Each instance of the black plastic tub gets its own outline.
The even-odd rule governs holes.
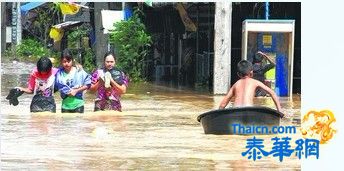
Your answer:
[[[252,107],[242,107],[223,109],[215,110],[204,113],[198,116],[197,119],[202,124],[205,134],[216,134],[220,135],[227,134],[248,134],[248,131],[238,131],[238,125],[240,124],[241,128],[240,130],[253,128],[254,129],[258,127],[267,127],[270,132],[254,131],[249,132],[249,134],[271,134],[271,130],[273,126],[280,126],[280,120],[284,115],[276,110],[270,108],[264,107],[250,106]]]

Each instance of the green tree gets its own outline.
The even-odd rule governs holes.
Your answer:
[[[150,47],[152,42],[151,38],[148,34],[145,26],[142,22],[140,16],[143,16],[142,12],[138,9],[135,9],[133,16],[129,20],[125,21],[121,21],[114,24],[114,29],[110,31],[110,44],[114,45],[117,53],[117,57],[116,66],[128,73],[131,80],[135,82],[140,81],[144,81],[145,79],[143,75],[144,65],[144,59],[148,52],[148,48]]]
[[[37,16],[30,27],[25,29],[30,33],[30,34],[41,41],[42,43],[47,44],[50,39],[49,34],[51,28],[54,24],[59,23],[62,21],[62,16],[60,15],[60,11],[59,6],[55,3],[47,3],[41,7],[34,9],[34,10],[37,14]]]
[[[67,32],[68,46],[69,49],[72,50],[72,54],[76,57],[76,61],[83,65],[83,67],[87,72],[91,72],[96,68],[95,57],[93,50],[89,47],[88,43],[84,44],[83,39],[85,37],[87,42],[88,40],[88,34],[89,36],[91,30],[91,26],[87,24],[84,24],[80,26],[70,30]],[[81,56],[80,60],[79,57],[79,52]]]
[[[55,55],[55,54],[52,53],[50,49],[47,48],[44,44],[39,41],[35,39],[29,38],[22,40],[21,44],[14,46],[17,48],[12,48],[5,51],[5,56],[10,58],[15,57],[18,59],[22,60],[31,61],[35,61],[38,59],[43,56],[51,57]]]

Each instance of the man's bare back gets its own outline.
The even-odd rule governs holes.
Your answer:
[[[279,102],[278,104],[278,99],[274,92],[268,87],[259,81],[252,78],[248,76],[245,76],[239,80],[232,86],[227,94],[222,101],[219,108],[225,108],[229,102],[232,97],[235,97],[234,104],[235,107],[248,106],[253,106],[253,101],[255,94],[255,92],[257,87],[261,87],[261,88],[269,93],[273,99],[278,110],[280,111],[281,108]]]

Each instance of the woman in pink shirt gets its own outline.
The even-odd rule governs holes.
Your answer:
[[[121,95],[125,93],[128,86],[129,79],[124,73],[115,67],[116,63],[116,56],[112,53],[109,52],[104,55],[104,67],[95,71],[92,75],[92,84],[90,89],[94,91],[96,90],[96,97],[94,111],[105,110],[112,110],[121,111],[122,109],[120,101]]]
[[[30,75],[27,88],[19,87],[15,87],[19,90],[29,94],[34,94],[30,107],[30,112],[41,112],[45,111],[56,112],[56,106],[55,101],[53,95],[54,89],[55,75],[57,71],[57,68],[52,68],[52,63],[50,59],[46,57],[41,57],[38,61],[37,63],[37,67],[33,69],[33,70]]]

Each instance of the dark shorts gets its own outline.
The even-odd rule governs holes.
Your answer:
[[[62,107],[61,112],[64,113],[84,113],[84,106],[81,106],[75,109],[69,110],[71,109],[63,109]]]
[[[35,95],[32,100],[31,103],[30,108],[30,112],[44,112],[46,111],[56,113],[56,104],[53,96],[47,97],[40,95]]]

